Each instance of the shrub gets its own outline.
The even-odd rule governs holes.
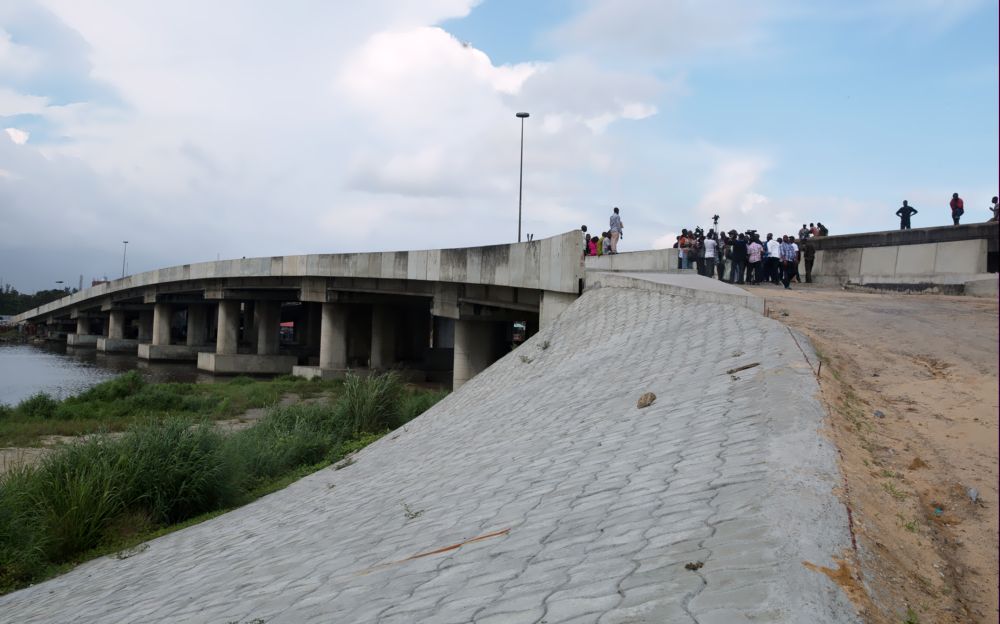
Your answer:
[[[378,376],[363,377],[348,375],[344,383],[342,392],[337,404],[338,415],[348,435],[356,436],[366,433],[374,433],[391,429],[400,424],[400,402],[403,392],[403,387],[398,375],[392,371]]]
[[[432,391],[412,392],[404,394],[401,400],[399,410],[399,415],[401,423],[406,423],[420,415],[448,395],[448,391],[440,390],[438,391]]]
[[[9,418],[15,413],[14,408],[8,405],[4,404],[0,404],[0,419]]]
[[[128,475],[123,484],[122,498],[129,509],[144,509],[154,521],[165,523],[175,522],[233,503],[238,497],[235,481],[236,477],[226,465],[222,449],[225,438],[208,423],[194,425],[187,419],[173,418],[165,421],[149,421],[132,428],[116,445],[121,462],[128,468]]]
[[[28,499],[46,533],[45,548],[47,556],[54,560],[63,560],[77,553],[95,546],[100,541],[105,527],[124,507],[122,491],[127,472],[113,441],[102,436],[82,443],[70,445],[63,450],[46,457],[33,473],[28,473]]]
[[[341,427],[334,412],[330,407],[321,405],[294,405],[273,407],[254,427],[233,434],[227,441],[226,450],[231,465],[240,465],[244,481],[243,486],[249,489],[254,487],[262,481],[276,477],[299,466],[315,464],[323,460],[331,446],[339,440]]]
[[[137,371],[130,371],[109,381],[94,386],[77,396],[67,399],[67,403],[98,401],[116,401],[134,395],[147,387],[147,383]]]
[[[22,401],[16,408],[16,412],[23,417],[29,419],[48,419],[54,417],[59,406],[59,402],[44,392],[40,392]]]

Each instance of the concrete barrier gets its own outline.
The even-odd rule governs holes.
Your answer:
[[[628,271],[637,272],[641,271],[672,272],[677,271],[678,250],[674,248],[665,249],[618,253],[618,254],[598,256],[587,256],[584,260],[586,270],[611,271]]]
[[[294,278],[324,278],[339,277],[408,280],[502,286],[577,294],[583,274],[582,234],[575,230],[557,236],[528,242],[452,249],[263,257],[189,264],[140,273],[88,288],[16,316],[14,322],[32,321],[44,315],[63,312],[72,307],[92,307],[95,300],[133,289],[162,286],[183,282],[221,280],[231,278],[283,278],[288,284],[301,285]]]

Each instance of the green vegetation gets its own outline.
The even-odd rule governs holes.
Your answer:
[[[42,290],[30,295],[25,293],[21,293],[7,284],[0,288],[0,315],[15,315],[45,304],[71,294],[77,290],[71,288]]]
[[[148,418],[165,418],[171,416],[195,416],[213,419],[233,418],[252,408],[266,407],[278,403],[283,396],[292,394],[305,398],[338,393],[342,385],[340,381],[322,382],[287,376],[264,382],[245,377],[237,377],[225,382],[208,384],[180,383],[150,384],[139,373],[132,371],[88,390],[79,395],[59,401],[43,393],[29,397],[13,408],[0,405],[0,446],[26,446],[38,444],[40,436],[53,435],[77,436],[100,431],[121,431]]]
[[[256,425],[230,434],[219,431],[199,410],[214,416],[236,404],[246,405],[267,399],[273,404],[290,385],[298,391],[311,386],[330,389],[329,385],[280,379],[268,382],[236,380],[223,384],[204,384],[204,388],[221,387],[219,392],[177,392],[179,384],[149,385],[130,373],[61,403],[39,394],[17,406],[7,418],[43,420],[86,418],[83,405],[92,407],[104,418],[128,422],[124,435],[98,435],[61,447],[36,465],[18,468],[0,477],[0,591],[8,591],[45,578],[75,563],[108,553],[124,559],[142,553],[141,542],[175,527],[246,503],[353,452],[414,417],[443,397],[443,393],[405,387],[394,373],[368,378],[348,377],[332,402],[272,406]]]

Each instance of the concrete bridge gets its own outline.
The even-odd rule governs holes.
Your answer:
[[[265,257],[190,264],[141,273],[95,286],[16,316],[14,322],[35,325],[41,335],[65,336],[67,345],[111,352],[130,352],[145,360],[192,360],[203,371],[222,374],[295,374],[307,377],[337,377],[349,370],[374,371],[397,368],[419,377],[440,379],[451,373],[456,388],[508,351],[514,338],[514,323],[523,324],[525,339],[549,323],[580,295],[584,275],[581,233],[573,231],[556,237],[516,244],[437,250]],[[291,321],[291,333],[282,334],[282,324]]]

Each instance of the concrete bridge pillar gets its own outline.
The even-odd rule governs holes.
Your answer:
[[[189,346],[198,346],[206,344],[207,332],[207,308],[203,305],[193,304],[188,306],[187,311],[187,329],[186,344]]]
[[[374,370],[382,370],[391,368],[396,362],[396,323],[397,319],[396,310],[389,305],[378,304],[373,306],[372,313],[371,346],[370,362],[369,369]]]
[[[348,311],[346,305],[334,303],[323,303],[322,308],[322,313],[320,335],[320,348],[319,365],[320,369],[343,369],[347,367],[347,333]]]
[[[157,303],[154,305],[153,320],[152,345],[170,345],[171,340],[170,338],[171,320],[173,309],[169,303]]]
[[[455,321],[454,337],[453,391],[459,389],[464,383],[489,366],[494,360],[493,356],[494,346],[494,328],[493,323],[480,321],[459,320]]]
[[[279,351],[280,329],[280,316],[281,304],[277,301],[259,301],[254,304],[257,320],[257,355],[277,355]]]
[[[109,312],[108,325],[108,338],[113,339],[124,339],[125,319],[125,310],[112,310]]]
[[[216,350],[217,354],[229,355],[236,354],[238,350],[238,341],[240,314],[240,302],[231,300],[221,300],[218,305],[218,317]]]
[[[86,335],[90,334],[90,321],[89,317],[79,316],[76,321],[76,335]]]

